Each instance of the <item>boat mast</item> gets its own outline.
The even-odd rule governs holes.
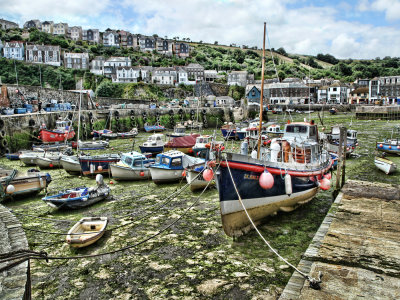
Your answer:
[[[81,115],[81,110],[82,94],[82,85],[81,87],[79,100],[78,115],[78,126],[77,143],[77,153],[79,156],[79,139],[80,131]]]
[[[258,140],[257,159],[261,158],[260,157],[260,148],[261,144],[262,128],[263,108],[263,101],[264,83],[264,79],[265,59],[265,46],[266,26],[266,22],[264,22],[264,26],[263,43],[263,47],[262,66],[261,83],[260,102],[260,107],[259,126],[259,135]]]

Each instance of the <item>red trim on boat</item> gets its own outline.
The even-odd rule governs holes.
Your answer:
[[[325,168],[320,170],[312,171],[300,171],[280,169],[274,168],[265,168],[262,166],[258,166],[241,163],[235,162],[229,162],[229,167],[233,169],[237,169],[254,172],[258,173],[262,173],[266,169],[272,174],[275,175],[285,175],[287,171],[287,173],[292,176],[299,177],[306,177],[319,175],[324,174],[331,168],[332,164],[332,160],[331,159],[329,165]],[[221,161],[220,164],[223,167],[227,167],[227,165],[226,161]]]

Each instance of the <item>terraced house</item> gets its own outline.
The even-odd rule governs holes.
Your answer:
[[[3,49],[4,57],[8,59],[23,60],[24,60],[24,45],[22,41],[12,41],[10,42],[6,42]]]
[[[70,53],[64,52],[64,65],[66,68],[77,69],[88,69],[89,65],[89,54],[87,53]]]
[[[18,28],[19,27],[17,23],[3,19],[0,19],[0,28],[3,29],[7,30],[8,29]]]
[[[42,26],[42,24],[40,20],[36,19],[32,20],[30,20],[24,23],[23,28],[28,29],[35,28],[39,30],[41,30]]]
[[[80,26],[71,26],[73,27],[69,27],[68,32],[71,39],[75,41],[82,40],[82,27]]]
[[[69,28],[67,23],[55,23],[53,27],[53,34],[56,35],[62,35],[67,36],[68,34],[68,28]]]
[[[103,45],[107,47],[115,47],[119,48],[120,46],[120,36],[116,31],[109,29],[107,29],[106,32],[103,33]]]
[[[49,34],[53,34],[54,26],[54,22],[52,21],[44,21],[42,24],[42,29],[40,29],[44,32]]]
[[[117,67],[130,67],[131,65],[131,59],[128,57],[111,57],[105,61],[104,64],[104,76],[111,78],[114,76],[116,76],[116,71]]]
[[[139,78],[141,78],[141,72],[140,67],[134,66],[136,67],[116,67],[116,76],[112,76],[112,81],[118,83],[134,83],[138,82]]]
[[[153,69],[152,78],[152,82],[156,84],[167,85],[173,85],[176,83],[177,77],[177,72],[174,68],[170,67],[164,68],[166,67],[161,67],[159,68],[155,68]]]
[[[61,66],[60,51],[60,46],[40,45],[27,45],[26,48],[26,61],[29,62],[34,63],[45,64],[55,66]]]
[[[100,43],[100,34],[99,29],[88,29],[82,31],[82,40],[86,41],[89,43],[96,43],[96,44]]]

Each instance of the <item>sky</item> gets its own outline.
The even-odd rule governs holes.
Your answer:
[[[125,30],[135,33],[150,35],[157,34],[161,37],[189,38],[193,41],[216,42],[227,45],[232,44],[262,47],[263,22],[267,22],[267,31],[268,35],[266,47],[276,49],[283,47],[288,53],[295,54],[315,55],[319,53],[329,53],[338,58],[369,59],[388,56],[396,57],[400,56],[400,0],[353,0],[345,1],[323,0],[153,0],[69,0],[65,2],[50,0],[0,0],[0,17],[17,23],[22,27],[25,22],[32,19],[43,21],[65,22],[72,26],[80,26],[84,28],[97,28],[103,31],[108,28]]]

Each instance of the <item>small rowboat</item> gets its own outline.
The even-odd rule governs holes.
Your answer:
[[[106,226],[107,228],[108,221],[107,217],[87,217],[83,218],[78,222],[70,229],[66,238],[67,243],[71,245],[72,247],[79,248],[88,246],[94,243],[102,237],[105,232]]]
[[[376,156],[374,162],[377,168],[383,171],[384,173],[389,174],[395,172],[397,168],[397,166],[395,163],[388,159]]]

